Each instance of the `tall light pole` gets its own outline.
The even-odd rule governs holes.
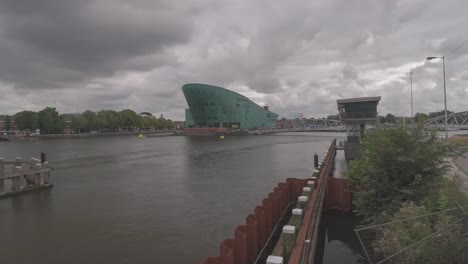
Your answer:
[[[443,74],[444,92],[444,98],[445,116],[445,130],[446,132],[445,139],[448,140],[448,125],[447,108],[446,91],[446,87],[445,68],[445,57],[443,56],[430,56],[432,57],[427,57],[427,60],[431,60],[439,58],[441,58],[443,62]]]
[[[410,70],[410,81],[411,97],[411,125],[413,129],[414,125],[414,121],[413,106],[413,99],[412,82],[412,75],[413,73],[411,69]]]

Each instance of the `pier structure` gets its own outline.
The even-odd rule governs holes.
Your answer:
[[[37,190],[53,187],[51,175],[52,168],[46,160],[43,152],[40,159],[34,158],[27,160],[18,157],[14,160],[5,160],[0,157],[0,199],[14,195]]]

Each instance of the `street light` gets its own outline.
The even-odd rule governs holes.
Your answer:
[[[413,73],[411,69],[410,70],[410,81],[411,97],[411,127],[413,130],[414,126],[414,122],[413,105],[413,98],[412,83],[412,79]]]
[[[448,126],[447,109],[446,90],[445,70],[445,57],[443,56],[430,56],[432,57],[427,57],[427,60],[431,60],[441,58],[443,62],[443,72],[444,90],[444,98],[445,116],[445,120],[446,140],[448,140]]]

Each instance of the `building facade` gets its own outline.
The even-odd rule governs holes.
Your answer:
[[[220,127],[234,129],[253,129],[273,126],[278,118],[277,114],[270,111],[267,106],[263,107],[256,104],[246,97],[242,95],[224,88],[205,84],[185,84],[182,88],[185,97],[189,107],[186,111],[186,125],[188,128],[195,127]]]

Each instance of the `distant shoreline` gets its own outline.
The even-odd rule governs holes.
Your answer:
[[[21,136],[17,137],[11,136],[2,136],[11,141],[24,141],[38,139],[53,139],[76,138],[87,138],[100,137],[123,136],[133,136],[141,134],[146,135],[152,135],[163,134],[164,136],[168,136],[176,134],[176,130],[160,130],[156,131],[141,131],[131,132],[114,132],[94,133],[90,133],[68,134],[43,134],[31,136]]]

